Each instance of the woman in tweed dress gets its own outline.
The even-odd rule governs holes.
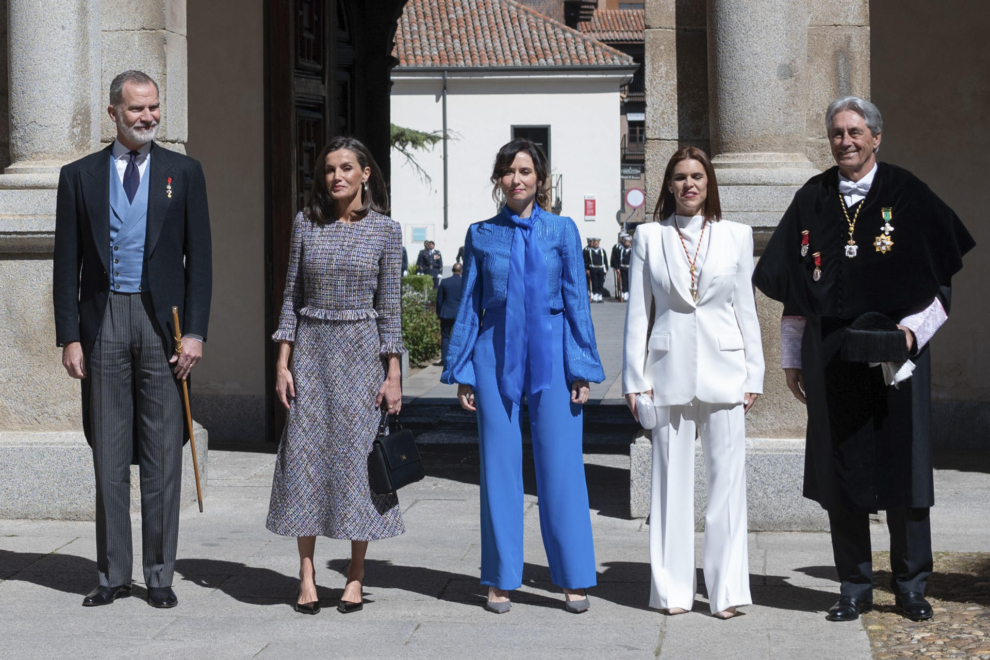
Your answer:
[[[308,206],[295,219],[280,327],[272,338],[280,343],[276,383],[278,398],[289,411],[275,469],[267,528],[277,534],[297,537],[300,560],[300,587],[295,610],[312,615],[319,611],[313,560],[316,536],[351,540],[351,558],[347,581],[338,609],[345,613],[361,609],[365,554],[370,540],[394,537],[405,531],[396,495],[373,495],[369,489],[367,459],[379,426],[383,399],[390,413],[397,414],[401,408],[400,353],[404,352],[401,331],[401,232],[399,224],[382,214],[389,202],[381,173],[365,146],[353,138],[338,137],[322,149]]]

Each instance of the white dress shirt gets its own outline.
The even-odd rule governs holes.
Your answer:
[[[871,186],[877,171],[877,164],[875,163],[872,169],[862,178],[858,181],[854,182],[839,173],[838,178],[840,191],[843,195],[846,205],[850,207],[865,198]]]
[[[112,148],[112,157],[119,177],[122,183],[127,166],[130,158],[129,154],[130,150],[115,139]],[[143,179],[147,170],[150,159],[151,141],[140,147],[137,151],[139,155],[135,158],[136,164],[140,178]]]

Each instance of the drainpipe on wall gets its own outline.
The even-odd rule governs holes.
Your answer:
[[[443,163],[443,226],[444,230],[448,229],[448,143],[447,116],[447,71],[446,68],[443,72],[442,111],[442,121]]]

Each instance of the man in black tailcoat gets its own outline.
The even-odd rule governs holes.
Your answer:
[[[833,621],[851,621],[873,606],[869,513],[885,510],[890,535],[892,590],[904,615],[916,621],[931,618],[933,610],[923,595],[933,565],[929,511],[934,504],[931,435],[931,360],[929,340],[947,319],[951,300],[951,279],[962,267],[962,257],[975,243],[955,213],[914,175],[896,166],[876,161],[883,123],[878,108],[863,99],[848,97],[832,102],[825,116],[835,166],[810,180],[797,193],[756,266],[753,281],[762,292],[785,305],[782,323],[782,361],[790,390],[807,405],[808,419],[803,495],[820,503],[829,515],[835,564],[841,582],[840,597],[826,618]],[[890,340],[903,357],[873,360],[862,355],[890,353]],[[864,335],[869,337],[866,354],[854,355]]]
[[[179,387],[201,357],[206,336],[211,304],[211,241],[205,181],[199,162],[158,146],[154,141],[161,115],[157,82],[139,71],[126,71],[111,82],[109,114],[117,125],[117,137],[109,147],[63,167],[58,185],[54,255],[53,292],[57,344],[63,348],[63,364],[70,376],[81,380],[83,431],[92,447],[96,480],[96,548],[99,585],[82,601],[84,606],[108,605],[131,591],[130,464],[140,463],[143,570],[149,605],[168,608],[178,604],[172,585],[177,546],[183,441],[186,435]],[[183,355],[174,353],[172,308],[177,306],[183,334]]]

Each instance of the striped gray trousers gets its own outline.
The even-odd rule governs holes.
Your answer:
[[[180,503],[183,427],[182,407],[179,387],[162,347],[162,338],[151,316],[151,303],[141,294],[116,294],[111,292],[103,322],[87,364],[88,376],[91,381],[91,434],[96,480],[96,520],[97,566],[101,585],[114,587],[131,583],[133,558],[130,512],[130,467],[135,449],[139,454],[142,524],[142,546],[144,577],[147,587],[169,587],[172,583],[176,554]]]

